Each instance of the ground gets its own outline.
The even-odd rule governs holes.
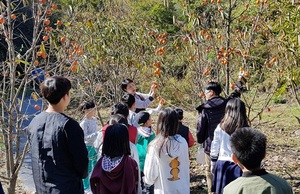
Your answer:
[[[253,121],[250,126],[257,128],[267,135],[268,139],[267,155],[264,161],[264,166],[268,172],[270,172],[280,176],[287,180],[293,188],[294,194],[300,194],[300,121],[296,118],[300,117],[300,109],[298,106],[280,105],[273,105],[264,111],[259,121]],[[203,165],[198,165],[195,160],[195,153],[198,145],[196,145],[190,149],[190,157],[191,161],[190,165],[191,179],[191,194],[198,194],[207,193],[206,186],[205,174]],[[195,129],[197,117],[197,112],[184,112],[184,123],[189,126],[193,133],[195,133]],[[0,172],[4,172],[5,168],[3,157],[0,158]],[[17,193],[21,193],[25,194],[26,192],[22,190],[22,186],[18,184]],[[155,126],[156,117],[153,117],[154,122],[153,126]],[[103,118],[106,118],[105,114],[101,111]],[[4,156],[3,150],[2,148],[0,155]],[[108,110],[104,112],[110,112]]]

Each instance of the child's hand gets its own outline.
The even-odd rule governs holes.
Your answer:
[[[157,100],[160,102],[158,103],[162,105],[166,103],[165,99],[164,99],[159,96],[158,98],[157,96]]]
[[[156,92],[157,87],[158,89],[158,85],[154,80],[151,86],[151,88],[150,93],[153,97]]]

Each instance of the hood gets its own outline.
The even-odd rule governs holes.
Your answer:
[[[227,100],[220,96],[215,96],[211,98],[207,101],[208,102],[202,104],[195,109],[200,113],[200,111],[201,113],[203,109],[217,109],[215,108],[225,107],[227,102]]]
[[[118,159],[113,161],[107,157],[106,158],[104,157],[102,158],[101,165],[102,170],[104,171],[106,175],[104,179],[103,180],[107,179],[106,180],[106,181],[111,180],[111,181],[120,179],[123,175],[124,171],[124,165],[126,165],[125,163],[127,162],[128,156],[122,156],[122,157]]]
[[[170,136],[168,140],[163,146],[161,154],[161,158],[164,158],[168,160],[172,160],[177,157],[181,155],[181,145],[185,139],[183,139],[180,135],[176,135],[174,136]]]

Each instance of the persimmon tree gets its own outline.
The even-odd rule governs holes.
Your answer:
[[[8,0],[0,2],[0,24],[1,48],[1,78],[0,87],[1,115],[0,117],[2,142],[5,148],[5,154],[6,170],[5,174],[1,174],[0,177],[4,182],[8,183],[8,188],[7,193],[14,194],[19,171],[23,163],[26,154],[28,150],[28,143],[22,144],[24,138],[26,143],[25,127],[24,122],[34,116],[32,112],[27,112],[28,106],[34,107],[38,111],[44,108],[36,103],[40,99],[39,90],[39,84],[44,78],[55,74],[68,76],[69,68],[65,65],[67,60],[62,58],[58,59],[55,55],[50,55],[53,49],[50,36],[57,36],[53,33],[53,29],[60,27],[59,23],[53,24],[53,16],[58,8],[56,4],[53,4],[51,0],[34,0],[29,3],[19,0]],[[28,105],[28,99],[31,99],[34,103]]]

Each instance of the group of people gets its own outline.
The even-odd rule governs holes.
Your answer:
[[[199,144],[203,145],[205,154],[205,167],[208,190],[208,193],[223,194],[260,194],[264,193],[273,194],[289,194],[293,193],[290,185],[283,179],[277,176],[268,173],[261,167],[261,163],[265,156],[266,152],[266,136],[259,131],[249,127],[249,122],[247,117],[245,103],[240,98],[239,86],[243,86],[241,82],[237,83],[237,86],[233,93],[226,99],[220,96],[222,89],[219,83],[215,82],[209,82],[205,88],[205,97],[207,101],[196,108],[199,114],[197,125],[197,140]]]
[[[156,86],[152,85],[149,94],[138,93],[132,79],[124,79],[120,87],[124,93],[121,100],[113,106],[109,122],[99,130],[96,116],[96,106],[94,102],[83,102],[78,109],[84,113],[84,117],[80,123],[63,113],[70,102],[71,94],[71,82],[66,78],[59,76],[53,76],[45,80],[41,85],[41,92],[43,96],[49,103],[47,109],[35,117],[29,125],[28,129],[32,160],[32,167],[36,193],[81,193],[88,192],[106,194],[114,193],[129,194],[142,193],[169,194],[180,193],[185,194],[190,193],[189,147],[193,146],[195,141],[188,127],[183,124],[183,110],[179,108],[162,108],[163,101],[155,108],[149,108],[156,92]],[[197,141],[205,150],[208,193],[293,193],[286,181],[261,169],[260,164],[266,154],[266,138],[261,132],[250,128],[246,114],[245,104],[238,98],[239,94],[236,90],[227,100],[219,95],[222,90],[220,84],[211,81],[205,88],[206,102],[198,107],[199,117],[197,125]],[[152,126],[152,114],[158,113],[156,127]]]

